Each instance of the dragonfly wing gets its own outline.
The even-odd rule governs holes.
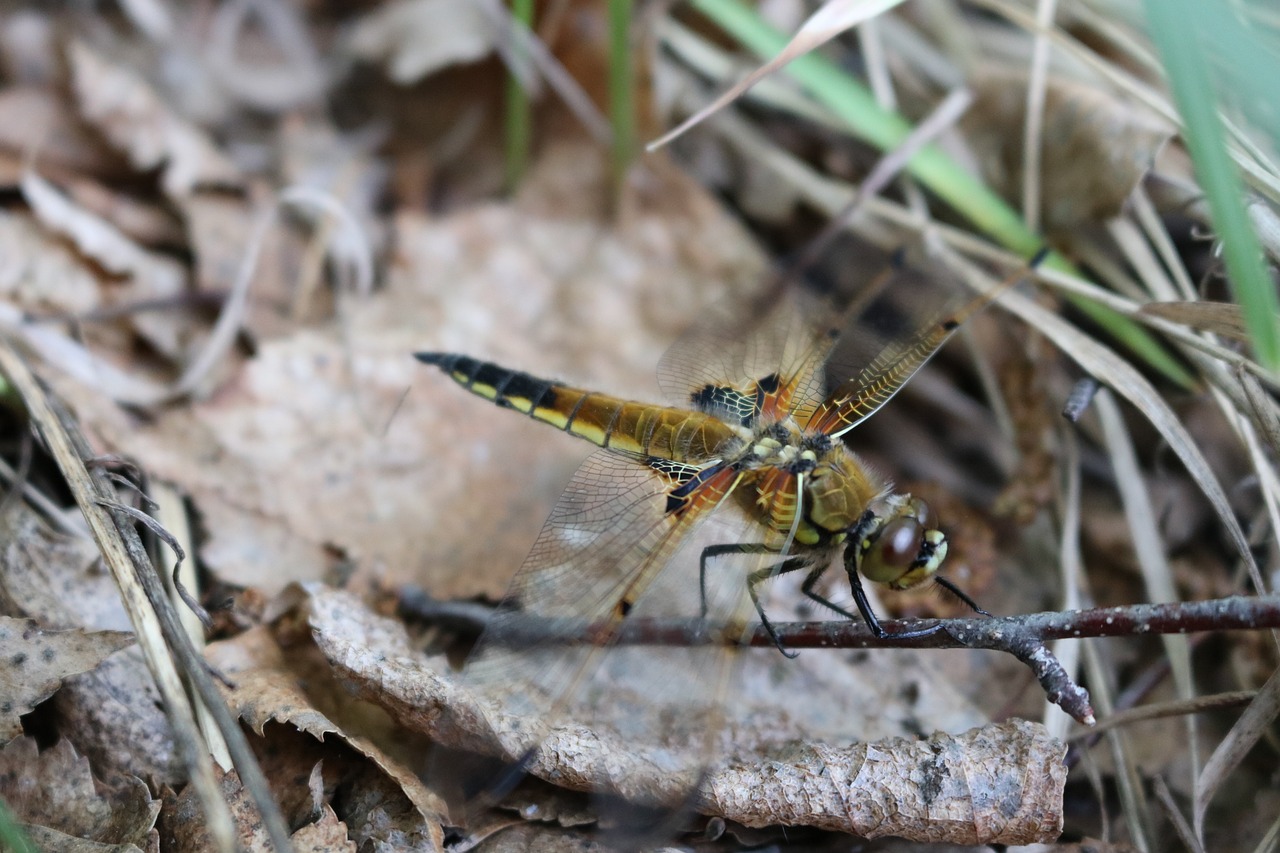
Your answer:
[[[898,288],[898,305],[882,314],[900,314],[894,318],[899,327],[915,330],[909,333],[878,329],[868,322],[851,337],[855,353],[850,362],[859,365],[852,378],[838,385],[815,410],[805,424],[808,428],[835,436],[843,435],[873,414],[901,390],[916,372],[941,348],[960,326],[1018,282],[1019,276],[1011,277],[991,290],[961,303],[942,285],[950,277],[940,272],[931,280],[902,281],[908,287]],[[950,310],[943,309],[949,302]]]
[[[776,399],[772,405],[786,410],[812,408],[821,400],[824,381],[822,367],[840,328],[832,323],[836,313],[815,296],[789,291],[770,299],[756,299],[747,310],[724,306],[672,345],[658,365],[658,383],[673,404],[712,412],[729,420],[739,411],[709,407],[707,389],[732,389],[748,397],[754,397],[760,384],[777,388],[767,393]]]
[[[744,407],[708,407],[707,401],[734,400],[734,392],[749,400],[755,398],[755,413],[791,413],[801,422],[808,420],[826,395],[824,365],[850,319],[861,314],[897,274],[897,265],[889,265],[852,293],[841,295],[821,295],[805,288],[777,285],[751,301],[744,309],[738,301],[719,307],[670,348],[658,366],[658,380],[665,393],[677,405],[690,406],[730,419]]]
[[[516,757],[537,746],[550,727],[569,719],[591,723],[611,697],[599,687],[622,655],[612,642],[634,617],[698,618],[701,602],[695,553],[690,538],[730,496],[738,477],[730,468],[684,466],[667,461],[651,465],[644,458],[601,451],[589,458],[575,474],[512,583],[507,599],[492,619],[464,671],[464,679],[493,702],[498,714],[540,722],[509,737],[509,752]],[[670,688],[619,675],[631,692],[671,695]],[[742,617],[740,602],[715,610],[716,621]],[[582,638],[585,631],[593,637],[592,644],[565,644],[564,637]],[[707,647],[695,651],[704,657],[728,651]],[[650,659],[675,650],[644,648]],[[666,679],[682,674],[668,669]]]

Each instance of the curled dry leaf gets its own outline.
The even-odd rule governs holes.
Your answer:
[[[954,735],[939,733],[925,739],[899,739],[839,748],[818,744],[798,745],[751,763],[736,763],[709,776],[705,788],[705,808],[748,826],[802,825],[853,833],[866,837],[901,836],[923,841],[959,844],[1024,844],[1056,840],[1062,829],[1062,792],[1066,782],[1065,745],[1046,734],[1040,725],[1016,719]]]
[[[96,785],[87,760],[79,755],[70,743],[64,739],[41,753],[32,737],[18,737],[0,749],[0,800],[6,804],[19,822],[26,824],[34,840],[46,842],[39,849],[71,849],[64,846],[72,839],[80,839],[104,845],[135,845],[146,848],[161,805],[152,799],[146,785],[136,777],[127,777],[110,790],[101,789]]]
[[[36,216],[47,229],[70,240],[82,254],[113,275],[127,277],[128,286],[105,289],[97,301],[104,306],[144,302],[150,300],[172,300],[186,291],[186,273],[176,261],[146,251],[111,223],[75,203],[34,172],[28,171],[21,180],[21,190]],[[192,333],[190,319],[178,312],[136,312],[127,319],[155,349],[176,360],[183,356]]]
[[[399,0],[363,17],[351,34],[347,50],[358,59],[383,63],[391,79],[400,84],[411,84],[447,66],[476,61],[491,53],[494,47],[495,29],[479,3],[457,3],[452,0]]]
[[[798,689],[783,676],[773,708],[745,708],[746,702],[733,702],[723,765],[702,778],[700,809],[755,826],[775,823],[817,826],[865,835],[894,834],[916,838],[971,843],[999,840],[1014,844],[1054,838],[1061,827],[1060,803],[1066,773],[1062,745],[1036,724],[1020,723],[977,730],[956,738],[941,735],[925,741],[891,738],[839,750],[820,741],[801,741],[788,712],[797,704]],[[507,715],[447,675],[444,661],[427,661],[416,654],[398,623],[371,615],[352,596],[310,588],[309,619],[318,644],[340,674],[362,696],[380,704],[406,727],[427,732],[441,744],[517,761],[529,728],[541,722]],[[662,802],[680,796],[690,780],[672,777],[662,756],[666,751],[698,749],[704,742],[699,732],[682,731],[679,720],[641,721],[649,706],[643,697],[620,695],[617,700],[636,718],[627,738],[602,723],[593,728],[567,721],[549,728],[528,763],[528,772],[571,788],[611,790],[633,800]],[[762,676],[773,680],[797,661],[786,661]],[[662,742],[654,745],[635,732],[660,732]],[[757,796],[771,790],[773,798]]]
[[[34,620],[0,617],[0,742],[21,734],[20,715],[28,713],[57,690],[64,678],[94,669],[115,652],[132,644],[135,640],[131,633],[110,631],[89,633],[82,630],[50,631],[40,628]]]
[[[268,628],[260,626],[229,640],[212,644],[206,650],[206,657],[214,667],[234,684],[227,696],[228,705],[261,736],[268,721],[287,723],[319,740],[335,735],[373,763],[393,784],[396,794],[392,799],[405,798],[417,810],[424,826],[435,827],[432,842],[437,848],[443,844],[438,828],[444,821],[445,805],[427,789],[415,773],[379,748],[369,737],[347,732],[316,706],[313,695],[334,706],[343,694],[339,685],[331,681],[320,660],[309,661],[307,651],[315,652],[309,644],[285,652],[276,642]],[[311,693],[302,688],[304,682]]]
[[[71,677],[53,699],[66,735],[106,779],[110,773],[162,781],[178,781],[182,773],[155,685],[138,650],[135,646],[111,657],[91,672]],[[110,574],[101,567],[92,540],[55,535],[31,510],[17,504],[0,517],[0,611],[34,618],[44,624],[61,628],[79,627],[117,632],[131,627]]]
[[[297,830],[291,837],[293,848],[298,853],[329,853],[329,851],[348,851],[354,853],[359,849],[357,843],[349,837],[348,826],[338,819],[332,808],[325,805],[320,819]]]
[[[213,852],[219,849],[210,831],[194,786],[188,785],[179,795],[166,792],[158,823],[162,849],[189,851]],[[213,768],[234,821],[238,849],[250,853],[267,853],[272,850],[266,831],[250,796],[234,771],[225,773],[215,764]]]
[[[81,112],[88,121],[99,129],[116,148],[127,154],[133,165],[142,172],[162,168],[161,187],[170,198],[181,199],[200,187],[237,187],[243,182],[239,171],[215,146],[203,131],[180,116],[166,104],[157,92],[134,71],[108,61],[82,41],[72,39],[67,48],[72,85]]]
[[[179,796],[167,791],[160,820],[161,849],[213,853],[219,849],[208,832],[207,823],[192,790],[189,786]],[[219,778],[223,793],[232,810],[236,825],[238,849],[250,853],[271,853],[272,849],[252,802],[233,770]],[[331,808],[324,806],[317,820],[300,827],[290,836],[294,853],[327,853],[331,851],[355,851],[358,843],[350,839],[350,828],[337,817]],[[393,846],[389,849],[431,850],[439,848]]]
[[[87,174],[103,177],[119,177],[127,167],[121,158],[109,150],[84,127],[63,99],[58,98],[51,88],[32,86],[18,86],[0,90],[0,147],[12,156],[14,165],[21,171],[21,160],[31,155],[39,168],[57,173]]]
[[[0,299],[33,314],[60,314],[79,315],[94,310],[101,305],[101,281],[76,255],[74,251],[57,241],[29,216],[4,212],[0,214]]]
[[[1099,88],[1051,75],[1045,95],[1041,162],[1054,165],[1041,171],[1042,221],[1050,232],[1065,231],[1083,224],[1103,221],[1118,215],[1129,194],[1150,168],[1161,147],[1172,137],[1173,128],[1119,97],[1102,93]],[[976,101],[961,123],[990,184],[1008,198],[1019,198],[1023,181],[1027,80],[1024,69],[1012,70],[989,70],[973,79]]]

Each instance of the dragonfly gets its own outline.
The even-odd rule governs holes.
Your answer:
[[[671,348],[659,366],[659,382],[673,403],[640,402],[543,378],[457,352],[417,352],[415,356],[473,394],[600,447],[578,470],[548,519],[466,669],[479,681],[495,684],[531,669],[518,650],[498,650],[504,620],[530,613],[573,632],[588,625],[590,651],[576,657],[561,655],[541,669],[548,698],[523,710],[554,715],[581,686],[633,619],[654,612],[645,602],[658,598],[674,563],[709,519],[732,514],[728,540],[697,541],[697,588],[673,593],[696,602],[695,616],[743,639],[759,622],[782,655],[794,657],[766,612],[759,587],[778,575],[803,571],[803,596],[846,619],[862,619],[877,636],[920,637],[942,629],[941,623],[889,632],[871,607],[862,579],[898,590],[938,582],[980,614],[977,603],[938,572],[947,557],[948,541],[928,503],[895,489],[844,442],[847,435],[892,399],[963,323],[1021,278],[1020,274],[888,343],[848,378],[827,391],[824,367],[851,312],[797,307],[773,311],[764,322],[699,330]],[[857,614],[819,592],[819,581],[842,552]],[[719,563],[745,561],[728,581]]]

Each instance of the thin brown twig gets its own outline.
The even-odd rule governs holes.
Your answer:
[[[1033,670],[1050,700],[1083,724],[1093,725],[1093,715],[1087,692],[1074,682],[1045,645],[1055,639],[1175,634],[1206,631],[1249,630],[1280,627],[1280,597],[1232,597],[1207,601],[1136,605],[1061,612],[1052,611],[1021,616],[938,620],[939,631],[923,636],[901,637],[894,635],[920,627],[919,622],[883,621],[888,636],[877,637],[864,623],[846,620],[773,624],[783,645],[790,649],[827,648],[907,648],[924,649],[971,648],[1006,652],[1014,655]],[[515,644],[559,643],[588,644],[600,636],[622,645],[680,646],[738,644],[737,634],[696,619],[632,619],[618,632],[587,623],[571,625],[530,615],[527,619],[505,620],[502,636],[493,638],[497,642]],[[419,616],[475,627],[477,616],[475,609],[458,610],[450,604],[418,601],[412,607]],[[742,644],[755,647],[771,647],[775,643],[761,625]]]

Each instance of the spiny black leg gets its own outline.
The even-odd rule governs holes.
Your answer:
[[[856,571],[848,571],[852,592],[859,612],[870,629],[877,638],[884,639],[889,637],[907,639],[929,636],[943,629],[940,623],[927,628],[910,631],[890,632],[883,628],[873,611],[868,600],[859,575]]]
[[[708,560],[712,558],[729,554],[751,554],[774,553],[777,549],[768,547],[762,543],[727,543],[723,544],[712,545],[703,549],[700,558],[700,575],[701,615],[704,619],[708,611],[706,589],[706,575]]]
[[[812,590],[817,581],[825,572],[827,568],[827,564],[819,564],[808,574],[801,587],[802,593],[810,599],[851,620],[856,621],[858,617],[854,614],[830,601]]]
[[[803,568],[808,565],[808,560],[803,557],[791,557],[774,566],[764,568],[750,574],[747,579],[747,590],[761,620],[762,624],[778,649],[786,658],[793,659],[798,656],[798,652],[787,650],[772,624],[769,620],[764,611],[756,590],[757,585],[763,581],[785,573]]]
[[[934,579],[936,583],[958,598],[973,611],[983,616],[992,617],[992,614],[978,606],[976,602],[953,582],[944,577],[935,575]]]

